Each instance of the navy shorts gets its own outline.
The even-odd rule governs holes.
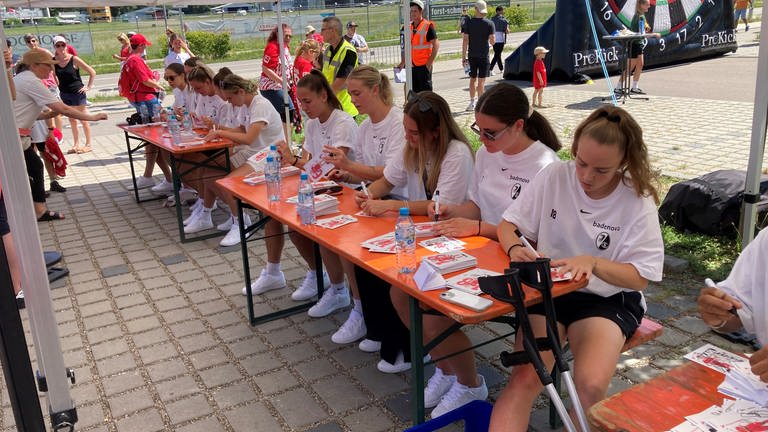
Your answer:
[[[81,106],[86,105],[86,100],[87,98],[85,93],[61,93],[60,96],[61,100],[68,106]]]
[[[283,123],[286,123],[284,104],[283,91],[281,90],[259,90],[260,94],[268,100],[271,101],[270,102],[279,114]],[[289,104],[289,115],[292,120],[294,117],[294,107],[292,101],[289,96],[288,100]]]
[[[609,297],[604,297],[594,294],[576,291],[556,298],[554,300],[557,322],[568,328],[570,324],[583,319],[593,317],[603,317],[617,324],[627,340],[631,337],[640,325],[644,312],[641,303],[641,294],[637,292],[621,292]],[[541,303],[528,308],[529,314],[544,315],[544,308]]]
[[[484,78],[488,77],[489,73],[489,61],[487,57],[481,58],[477,58],[469,57],[468,61],[470,68],[469,76],[472,78]]]

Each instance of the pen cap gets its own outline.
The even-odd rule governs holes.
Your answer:
[[[307,180],[308,178],[308,174],[306,173],[301,173],[300,176],[300,180]]]
[[[403,207],[399,209],[399,215],[402,216],[409,216],[409,208],[405,207]]]

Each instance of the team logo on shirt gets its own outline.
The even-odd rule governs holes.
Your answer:
[[[522,187],[520,183],[516,183],[512,186],[511,191],[511,198],[512,200],[516,200],[520,193]]]
[[[598,250],[605,250],[609,248],[610,244],[611,241],[610,236],[607,232],[600,232],[597,236],[595,240],[595,244]]]
[[[387,137],[381,137],[380,139],[379,137],[378,153],[381,154],[383,153],[384,147],[387,140]],[[374,139],[376,138],[374,135]]]

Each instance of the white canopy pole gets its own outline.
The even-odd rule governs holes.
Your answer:
[[[756,220],[756,204],[760,197],[760,185],[766,136],[766,128],[768,124],[768,85],[765,81],[768,76],[768,47],[763,47],[761,42],[759,48],[757,75],[754,104],[750,153],[747,169],[747,174],[741,213],[741,225],[740,230],[743,249],[753,240]],[[768,28],[768,21],[767,14],[763,13],[761,20],[761,28]]]
[[[288,78],[288,68],[293,66],[286,64],[284,38],[284,34],[282,26],[281,0],[278,0],[273,4],[276,5],[277,19],[277,29],[279,49],[279,61],[282,71],[282,78],[283,96],[285,119],[284,130],[287,143],[291,148],[292,144],[291,124],[289,103],[290,99],[289,92],[290,88]]]
[[[406,85],[405,89],[406,97],[412,89],[412,32],[410,28],[411,23],[410,18],[410,0],[403,0],[402,10],[403,34],[404,58],[406,73]]]

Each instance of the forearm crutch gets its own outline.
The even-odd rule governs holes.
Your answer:
[[[547,332],[547,336],[557,367],[561,374],[578,420],[582,431],[589,431],[588,423],[571,375],[568,362],[562,348],[557,329],[556,315],[552,293],[552,282],[549,258],[539,258],[533,262],[510,262],[510,268],[517,268],[519,272],[519,278],[522,283],[540,292],[542,296],[542,303],[544,307]]]
[[[533,333],[524,301],[525,295],[520,283],[520,268],[511,268],[506,270],[504,275],[492,277],[482,277],[478,279],[482,291],[489,294],[498,300],[510,303],[515,307],[518,326],[518,331],[522,331],[522,340],[524,351],[510,353],[506,352],[501,353],[501,362],[505,367],[530,363],[534,368],[551,401],[554,405],[566,428],[570,432],[575,432],[576,428],[567,412],[558,392],[554,385],[553,380],[539,353],[540,350],[550,350],[553,344],[560,345],[557,340],[552,340],[550,336],[549,321],[546,321],[548,337],[536,339]],[[524,272],[528,273],[527,267]],[[537,267],[533,267],[534,272]]]

